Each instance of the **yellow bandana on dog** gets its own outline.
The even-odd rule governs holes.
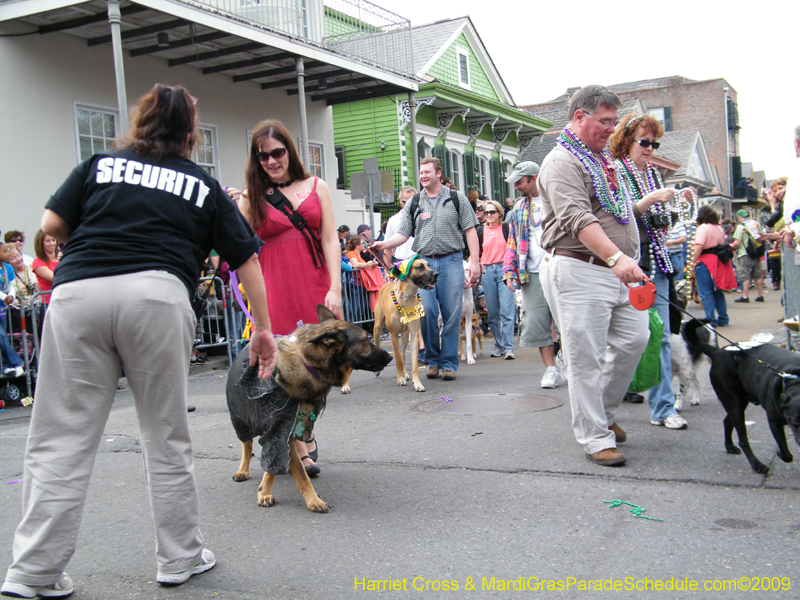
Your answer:
[[[391,270],[390,277],[403,281],[408,277],[411,266],[416,259],[420,256],[416,254],[409,259],[395,263]]]

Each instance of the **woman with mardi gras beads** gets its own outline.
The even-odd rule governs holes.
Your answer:
[[[657,310],[664,324],[660,353],[661,373],[661,382],[649,390],[648,396],[651,412],[650,424],[666,426],[671,429],[682,429],[688,427],[685,419],[678,415],[674,406],[675,395],[671,385],[671,351],[669,343],[670,327],[668,297],[674,270],[666,244],[672,222],[669,204],[655,202],[636,219],[639,230],[641,255],[639,265],[656,286],[657,294],[653,307]],[[609,140],[609,144],[619,184],[628,191],[634,204],[668,194],[676,201],[680,194],[675,190],[665,187],[660,174],[650,161],[651,154],[661,145],[656,141],[663,135],[663,127],[653,116],[631,114],[624,117]],[[681,195],[693,198],[693,191],[688,190]]]

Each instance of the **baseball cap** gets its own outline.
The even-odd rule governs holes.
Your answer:
[[[337,231],[340,232],[349,232],[350,230],[350,228],[346,225],[342,225],[338,227]]]
[[[514,184],[523,177],[528,176],[538,176],[541,167],[536,163],[531,161],[524,161],[517,164],[512,172],[505,180],[508,184]]]
[[[360,234],[365,231],[370,230],[371,232],[371,228],[370,226],[366,224],[361,224],[363,225],[359,225],[357,229],[357,233]]]
[[[743,209],[741,209],[737,211],[736,215],[743,218],[747,218],[749,217],[749,213]]]

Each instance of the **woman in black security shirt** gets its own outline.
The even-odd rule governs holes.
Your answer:
[[[15,537],[12,563],[1,592],[22,597],[70,595],[74,586],[63,570],[73,553],[94,459],[115,394],[120,370],[123,366],[134,398],[157,537],[157,582],[175,585],[215,566],[214,554],[204,548],[199,526],[199,505],[186,407],[188,364],[196,324],[189,297],[196,286],[200,264],[214,246],[238,272],[252,304],[256,330],[251,340],[251,363],[259,362],[260,377],[267,378],[276,364],[277,350],[270,329],[263,278],[255,253],[261,243],[216,181],[189,160],[197,118],[192,97],[182,88],[157,85],[139,101],[130,133],[119,143],[121,150],[94,155],[75,169],[47,204],[41,229],[67,245],[54,281],[54,290],[43,333],[40,369],[25,459],[23,516]]]

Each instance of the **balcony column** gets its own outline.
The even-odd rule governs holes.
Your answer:
[[[415,96],[415,92],[409,92],[408,97],[410,113],[411,152],[410,153],[414,168],[414,179],[415,187],[419,188],[419,162],[422,157],[417,157],[417,140],[416,119]]]
[[[305,169],[309,170],[309,153],[308,130],[308,125],[306,109],[306,101],[304,85],[304,65],[303,58],[298,57],[296,60],[296,70],[298,86],[299,107],[300,111],[301,137],[302,159]]]
[[[128,131],[128,111],[122,49],[120,28],[121,16],[119,5],[119,0],[108,0],[108,7],[107,9],[111,32],[118,102],[119,120],[119,129],[118,134]]]

